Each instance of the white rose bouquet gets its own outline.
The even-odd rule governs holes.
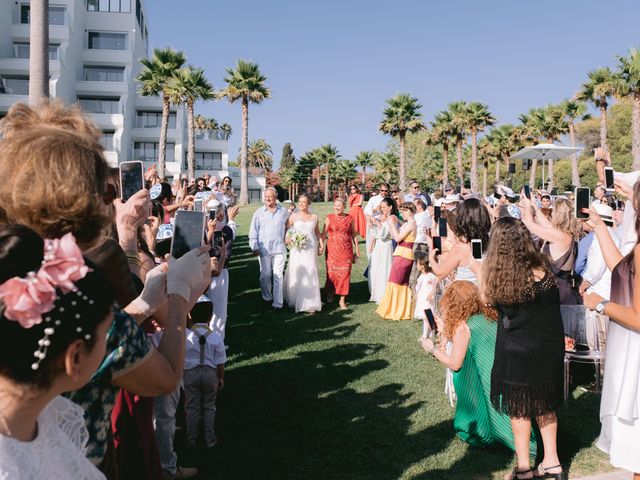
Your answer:
[[[289,248],[295,248],[300,250],[304,249],[307,245],[309,240],[308,235],[295,229],[291,229],[288,234],[290,241]]]

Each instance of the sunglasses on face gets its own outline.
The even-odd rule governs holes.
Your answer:
[[[110,205],[115,199],[117,195],[117,191],[115,186],[111,183],[107,183],[105,189],[105,191],[101,194],[103,201],[105,205]]]

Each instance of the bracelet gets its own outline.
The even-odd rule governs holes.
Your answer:
[[[137,254],[131,254],[127,253],[126,255],[127,261],[130,265],[133,265],[141,269],[142,263]]]

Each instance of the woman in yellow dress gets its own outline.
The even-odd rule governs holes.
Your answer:
[[[413,310],[412,293],[409,282],[414,259],[413,252],[413,246],[416,234],[416,224],[414,217],[416,210],[415,205],[411,202],[406,202],[399,205],[400,212],[405,222],[398,230],[398,219],[393,215],[389,217],[390,232],[397,245],[394,251],[392,266],[384,296],[376,311],[382,318],[393,320],[413,320]]]

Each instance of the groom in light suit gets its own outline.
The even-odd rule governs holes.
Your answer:
[[[260,273],[260,282],[263,299],[267,302],[272,302],[273,308],[280,309],[283,305],[283,278],[286,256],[285,236],[286,232],[286,225],[289,214],[287,210],[276,203],[276,189],[266,187],[264,195],[265,205],[257,210],[254,214],[251,223],[249,235],[249,244],[254,255],[259,257]]]

